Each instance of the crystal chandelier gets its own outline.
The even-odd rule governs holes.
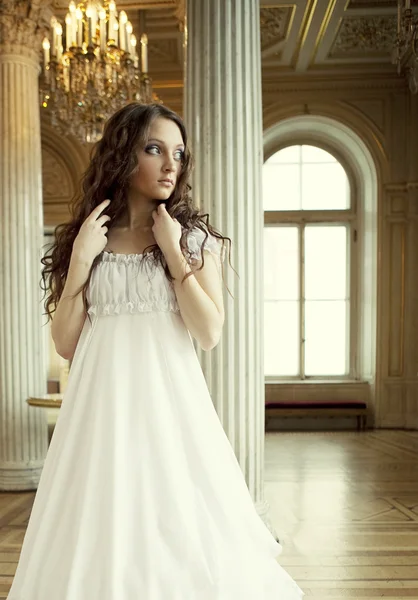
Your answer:
[[[414,18],[411,7],[411,0],[398,0],[397,31],[397,35],[391,63],[397,64],[398,74],[405,72],[407,75],[410,89],[413,94],[418,93],[418,20]]]
[[[65,30],[54,16],[51,21],[51,39],[43,39],[43,66],[40,83],[41,105],[49,114],[52,124],[64,134],[72,134],[83,142],[94,142],[101,138],[104,123],[113,113],[127,103],[133,101],[147,102],[160,101],[153,93],[148,71],[147,36],[143,34],[140,41],[140,66],[136,38],[125,11],[117,12],[114,0],[94,1],[78,2],[71,1],[65,20]]]

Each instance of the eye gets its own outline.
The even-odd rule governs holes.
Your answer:
[[[150,154],[156,154],[160,152],[160,149],[158,145],[153,144],[148,146],[145,149],[146,152]]]
[[[183,150],[179,150],[175,152],[175,159],[181,161],[183,161],[185,157],[185,152]]]

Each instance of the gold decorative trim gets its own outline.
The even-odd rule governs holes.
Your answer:
[[[303,16],[299,33],[298,39],[296,43],[291,62],[292,67],[295,68],[302,47],[305,41],[309,31],[309,27],[316,9],[319,0],[306,0],[305,12]]]
[[[308,70],[315,66],[315,62],[319,47],[323,40],[324,35],[326,30],[329,25],[331,18],[336,6],[337,0],[331,0],[329,3],[320,27],[315,43],[314,47],[308,67]],[[337,29],[338,30],[340,26],[342,21],[342,17],[338,20]],[[344,10],[346,10],[348,4],[348,0],[347,2]]]
[[[290,33],[292,29],[297,9],[297,5],[295,4],[291,4],[287,5],[284,5],[284,6],[292,9],[291,12],[289,19],[288,25],[288,29],[286,35],[285,41],[287,41]]]

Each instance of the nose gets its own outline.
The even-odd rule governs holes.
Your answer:
[[[174,158],[171,156],[167,156],[167,158],[165,162],[164,169],[167,172],[174,172],[176,169],[176,164]]]

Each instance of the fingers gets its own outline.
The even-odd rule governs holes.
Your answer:
[[[157,208],[158,215],[159,214],[167,213],[168,215],[166,207],[164,203],[160,203]]]
[[[105,226],[103,227],[102,228],[102,232],[106,234],[108,232],[108,228]]]
[[[163,217],[164,213],[166,217],[170,217],[173,221],[177,222],[179,221],[175,218],[171,217],[172,216],[168,213],[166,205],[162,203],[158,205],[158,207],[151,213],[154,219],[158,216],[165,218]]]
[[[160,203],[157,208],[157,214],[162,215],[165,213],[165,215],[170,217],[172,218],[168,211],[165,203]],[[173,218],[173,220],[177,220],[175,219]]]
[[[109,206],[110,202],[110,200],[106,199],[108,200],[105,200],[96,207],[93,210],[87,219],[96,220],[107,206]]]
[[[97,219],[96,223],[101,226],[105,224],[107,221],[111,220],[111,217],[108,215],[103,215]]]

